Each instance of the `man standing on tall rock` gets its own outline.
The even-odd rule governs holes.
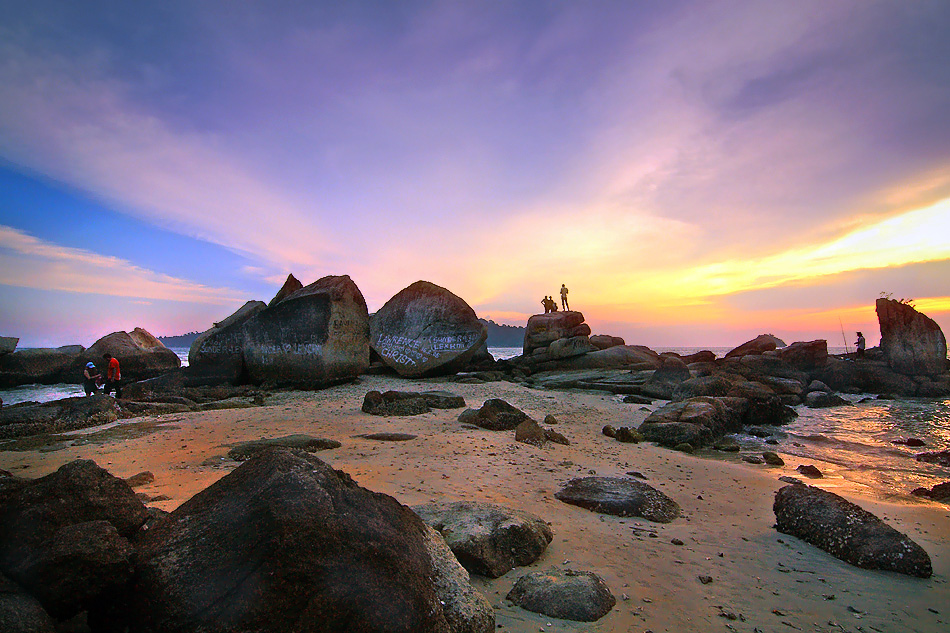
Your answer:
[[[560,294],[562,305],[563,310],[568,311],[570,310],[568,302],[567,297],[569,290],[563,282],[560,290]]]

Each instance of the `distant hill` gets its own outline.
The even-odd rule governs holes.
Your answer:
[[[488,333],[487,346],[492,347],[522,347],[525,333],[525,327],[512,326],[496,323],[490,320],[478,319],[486,326]],[[200,332],[192,332],[175,336],[159,336],[158,339],[167,347],[190,347]]]
[[[191,332],[185,334],[174,336],[162,336],[156,337],[167,347],[186,347],[190,348],[194,341],[201,332]]]
[[[524,342],[526,327],[498,324],[490,320],[479,319],[486,327],[488,332],[487,347],[522,347]]]

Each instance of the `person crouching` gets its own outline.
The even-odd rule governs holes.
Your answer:
[[[85,367],[83,374],[83,386],[86,396],[90,396],[98,393],[99,385],[102,377],[100,372],[97,369],[94,363],[88,362]]]

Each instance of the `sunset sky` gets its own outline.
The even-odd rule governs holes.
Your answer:
[[[519,326],[566,282],[572,307],[583,311],[594,331],[652,346],[731,346],[768,331],[789,342],[826,337],[833,346],[862,329],[873,346],[879,339],[873,301],[883,293],[909,299],[950,332],[950,3],[945,1],[695,2],[574,1],[182,2],[0,0],[0,335],[21,336],[21,346],[89,344],[106,333],[140,326],[159,336],[206,329],[250,299],[270,300],[289,272],[306,284],[327,274],[350,274],[373,312],[399,290],[421,278],[445,287],[467,300],[480,316]]]

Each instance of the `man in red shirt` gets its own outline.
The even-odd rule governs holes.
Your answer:
[[[112,357],[111,354],[106,353],[102,356],[108,363],[108,367],[106,375],[106,380],[104,386],[104,393],[108,395],[115,389],[117,399],[121,398],[121,387],[120,383],[121,377],[119,362],[116,358]]]

